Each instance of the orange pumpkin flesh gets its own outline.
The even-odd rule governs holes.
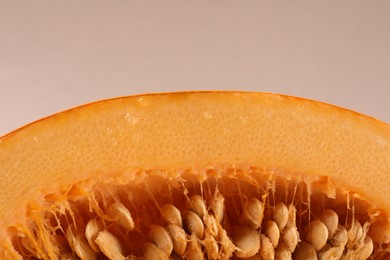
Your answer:
[[[277,204],[294,205],[297,211],[297,226],[301,239],[306,235],[304,229],[327,209],[332,209],[338,214],[340,223],[350,230],[354,220],[369,224],[368,235],[374,242],[373,257],[384,257],[390,238],[389,214],[390,188],[390,126],[374,119],[329,105],[302,99],[271,94],[230,92],[205,92],[201,93],[175,93],[125,97],[93,103],[58,114],[29,125],[0,138],[0,258],[8,259],[32,256],[47,259],[54,259],[62,255],[80,256],[69,236],[81,234],[83,242],[87,223],[92,219],[98,219],[110,233],[117,237],[124,256],[141,256],[146,253],[141,247],[152,240],[154,249],[162,251],[148,233],[153,224],[163,226],[167,225],[161,217],[161,206],[172,203],[181,211],[184,220],[190,208],[190,198],[198,194],[205,200],[210,215],[216,215],[211,206],[217,194],[223,194],[225,209],[221,224],[227,233],[227,247],[219,246],[219,257],[240,256],[234,236],[244,233],[241,221],[245,206],[251,198],[258,198],[264,207],[264,222],[258,230],[265,230],[266,220],[271,220]],[[108,213],[111,205],[125,205],[131,214],[135,224],[134,230],[123,230],[123,226]],[[101,247],[93,257],[112,257]],[[197,237],[203,252],[207,251],[206,239]]]

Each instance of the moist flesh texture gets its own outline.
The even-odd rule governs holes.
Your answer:
[[[7,228],[14,250],[25,259],[118,259],[159,256],[163,259],[198,259],[202,257],[209,259],[246,258],[263,259],[291,257],[295,259],[328,259],[332,257],[336,259],[375,259],[389,257],[390,246],[381,242],[378,232],[386,217],[382,211],[357,194],[332,183],[327,177],[308,177],[300,173],[292,173],[246,166],[231,166],[185,170],[140,170],[87,180],[67,186],[59,191],[43,194],[40,202],[30,203],[26,208],[27,223],[15,223]]]

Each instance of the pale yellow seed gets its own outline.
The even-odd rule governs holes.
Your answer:
[[[169,260],[169,258],[167,254],[160,248],[153,243],[152,242],[148,242],[144,244],[143,249],[143,259],[148,260]]]
[[[207,255],[207,259],[218,259],[219,257],[219,247],[218,243],[215,239],[210,233],[206,232],[205,238],[202,242],[203,245],[205,249],[205,251]]]
[[[289,211],[287,207],[284,203],[278,203],[275,207],[274,211],[273,218],[277,225],[280,231],[284,230],[287,224],[289,216]]]
[[[121,226],[130,231],[130,230],[134,229],[134,222],[130,212],[129,211],[122,203],[115,203],[110,206],[110,207],[107,213],[111,218]]]
[[[174,224],[169,224],[166,228],[172,240],[173,246],[173,250],[176,254],[180,256],[184,254],[186,250],[187,246],[187,235],[182,227],[178,226]]]
[[[275,251],[275,260],[292,260],[292,255],[291,251],[284,246],[279,245],[277,249]]]
[[[365,222],[363,226],[362,227],[363,233],[361,239],[359,240],[359,244],[363,244],[366,237],[367,237],[369,229],[370,229],[371,224],[369,222]]]
[[[277,248],[279,242],[280,236],[280,232],[278,227],[275,221],[269,220],[268,220],[265,225],[265,227],[264,234],[268,237],[272,244],[273,248]]]
[[[95,219],[92,219],[87,223],[85,231],[85,236],[91,248],[96,252],[100,252],[99,246],[95,243],[95,239],[97,238],[99,232],[104,229],[103,224],[99,221]]]
[[[348,246],[349,248],[353,248],[363,236],[363,229],[360,223],[356,220],[354,220],[351,227],[348,231]]]
[[[254,229],[259,229],[262,223],[262,222],[264,215],[264,207],[262,203],[257,199],[255,198],[251,198],[250,200],[245,203],[242,214],[240,218],[240,224],[248,226]]]
[[[71,247],[72,245],[73,240],[76,236],[77,232],[75,225],[73,223],[71,224],[67,227],[65,232],[65,236],[68,241]]]
[[[348,233],[346,229],[343,226],[339,225],[339,226],[335,233],[333,237],[329,239],[330,244],[334,247],[339,247],[344,248],[346,245],[348,241]]]
[[[225,208],[224,203],[224,197],[221,193],[217,192],[214,195],[212,200],[211,201],[211,206],[210,204],[211,211],[214,215],[220,224],[221,223],[222,223]]]
[[[262,259],[265,260],[273,260],[275,256],[275,250],[270,239],[263,234],[260,234],[260,238],[261,242],[260,251],[259,253]]]
[[[190,204],[192,209],[195,213],[199,215],[199,216],[203,221],[204,216],[208,215],[207,214],[207,210],[205,202],[202,197],[203,196],[197,195],[193,195],[195,196],[191,196],[190,200]]]
[[[328,244],[319,252],[318,257],[318,259],[323,260],[338,260],[342,257],[344,249],[345,248],[339,247],[332,247],[332,246]]]
[[[246,227],[240,226],[238,226],[233,228],[233,232],[232,236],[234,245],[238,248],[237,249],[234,253],[236,257],[243,258],[250,257],[254,255],[259,251],[260,247],[260,238],[259,234],[256,230]]]
[[[318,220],[312,220],[307,227],[306,233],[305,240],[313,246],[317,252],[321,250],[325,245],[328,239],[328,230],[326,226],[322,221]]]
[[[326,226],[328,230],[329,236],[329,237],[333,237],[337,229],[339,224],[339,220],[338,216],[336,212],[330,209],[327,209],[321,214],[320,219]]]
[[[297,245],[300,240],[299,237],[299,233],[296,227],[288,227],[290,228],[285,229],[281,237],[282,240],[287,249],[291,252],[295,252],[294,251]]]
[[[83,234],[78,234],[73,223],[67,229],[65,234],[71,248],[76,254],[80,259],[84,260],[91,259],[95,259],[96,255],[94,251],[89,247],[88,243],[84,239],[84,238]]]
[[[168,232],[164,227],[157,225],[152,225],[150,228],[149,232],[149,236],[150,240],[166,253],[168,255],[172,254],[173,247],[173,243],[171,238]]]
[[[292,204],[290,204],[288,208],[288,218],[287,227],[296,227],[296,213],[297,211],[294,205]]]
[[[203,222],[200,218],[196,213],[192,211],[187,211],[184,218],[184,224],[185,228],[189,234],[195,234],[197,238],[202,239],[203,239],[204,235],[204,226]]]
[[[95,241],[98,246],[103,254],[110,259],[115,260],[124,260],[125,258],[123,254],[123,250],[120,242],[119,239],[112,234],[108,231],[107,230],[103,230],[99,232],[97,237]]]
[[[174,205],[170,204],[166,204],[160,209],[160,213],[163,220],[168,224],[174,224],[178,226],[182,227],[182,219],[180,211]]]
[[[201,245],[199,242],[199,240],[193,235],[192,235],[188,243],[187,248],[185,255],[185,259],[190,260],[201,260],[205,259],[205,257],[202,250]]]
[[[206,228],[211,235],[215,237],[218,237],[218,223],[215,216],[210,214],[209,214],[204,217],[204,224]]]
[[[372,239],[368,236],[366,236],[364,242],[356,251],[357,259],[361,260],[369,258],[373,251],[373,243]]]
[[[293,254],[293,259],[302,260],[317,260],[317,254],[315,248],[310,244],[303,241],[299,245],[296,249]]]

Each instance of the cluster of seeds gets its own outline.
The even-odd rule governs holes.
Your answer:
[[[329,209],[324,211],[319,218],[310,222],[303,231],[300,239],[296,221],[296,207],[291,204],[278,203],[273,209],[271,218],[264,222],[264,203],[256,198],[249,199],[244,205],[237,225],[230,227],[223,227],[224,209],[224,196],[218,192],[212,198],[211,204],[208,208],[205,201],[201,195],[194,195],[189,198],[190,208],[182,211],[172,204],[166,204],[160,208],[161,217],[165,225],[151,225],[148,232],[149,241],[143,245],[144,259],[168,259],[172,257],[180,259],[227,259],[233,256],[237,258],[282,259],[339,259],[343,260],[352,259],[367,259],[373,253],[373,242],[367,234],[369,223],[362,225],[358,221],[354,220],[349,230],[340,224],[337,213]],[[102,223],[92,218],[88,223],[85,230],[85,238],[81,235],[77,235],[73,224],[67,228],[66,237],[73,251],[82,259],[94,259],[96,253],[101,252],[109,259],[126,259],[119,239],[105,229]],[[106,211],[109,217],[124,229],[131,231],[135,228],[134,222],[129,211],[123,204],[115,203]]]
[[[374,243],[368,234],[370,227],[370,222],[360,222],[354,218],[348,221],[340,218],[336,212],[330,209],[321,210],[314,215],[298,201],[287,203],[275,199],[270,191],[260,192],[243,191],[237,192],[218,184],[214,189],[197,189],[187,190],[188,186],[176,189],[181,197],[174,199],[170,195],[171,202],[167,203],[164,198],[159,198],[145,186],[145,194],[150,194],[151,199],[146,199],[142,204],[132,205],[128,200],[121,201],[120,196],[115,194],[116,199],[91,206],[90,198],[83,198],[88,204],[81,203],[82,199],[78,199],[81,210],[68,206],[72,214],[55,212],[66,220],[60,221],[59,217],[46,219],[45,224],[34,222],[34,228],[16,237],[14,245],[19,253],[29,259],[106,259],[123,260],[141,257],[145,259],[260,259],[264,260],[281,259],[342,259],[367,259],[373,256]],[[59,251],[50,251],[47,243],[58,243]],[[303,211],[308,211],[312,220],[306,217],[302,220]],[[56,231],[45,230],[50,225]],[[75,215],[87,216],[79,220]],[[138,206],[147,204],[144,209]]]
[[[74,224],[69,225],[66,231],[66,237],[73,252],[82,259],[96,259],[96,253],[102,252],[108,259],[125,259],[123,249],[120,240],[106,229],[102,221],[95,219],[91,219],[86,225],[84,234],[79,232],[75,229]],[[117,223],[122,228],[128,231],[134,230],[134,222],[130,212],[122,203],[113,203],[107,211],[107,216],[109,220]]]
[[[230,257],[236,249],[235,245],[232,242],[222,224],[224,213],[224,198],[221,193],[216,192],[213,197],[209,208],[208,209],[202,196],[198,195],[191,196],[189,199],[190,208],[181,212],[178,208],[171,204],[164,205],[160,210],[162,218],[166,225],[164,226],[157,226],[153,225],[150,229],[149,234],[150,242],[145,245],[144,257],[151,258],[159,256],[159,259],[168,259],[172,254],[178,258],[193,259],[226,259]]]
[[[340,259],[344,260],[353,259],[368,259],[372,253],[374,248],[372,239],[367,234],[369,227],[369,223],[367,222],[362,226],[357,220],[353,220],[351,226],[348,231],[345,227],[339,224],[339,217],[335,211],[328,209],[323,212],[319,218],[310,222],[303,231],[303,240],[299,245],[293,256],[297,259],[324,259]]]

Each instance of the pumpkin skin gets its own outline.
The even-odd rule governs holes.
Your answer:
[[[390,242],[389,218],[390,214],[390,126],[372,118],[350,111],[322,103],[288,96],[260,93],[230,92],[192,92],[143,95],[118,98],[85,105],[38,121],[0,138],[0,257],[5,259],[18,257],[12,247],[9,227],[27,222],[30,216],[26,212],[26,206],[41,203],[46,195],[55,193],[75,183],[87,180],[111,178],[140,169],[158,169],[168,173],[183,169],[195,169],[222,168],[228,165],[247,166],[298,175],[305,181],[324,179],[322,191],[332,196],[336,188],[356,195],[369,202],[370,206],[381,210],[381,232],[376,239],[384,243]],[[134,177],[126,175],[129,181]]]

